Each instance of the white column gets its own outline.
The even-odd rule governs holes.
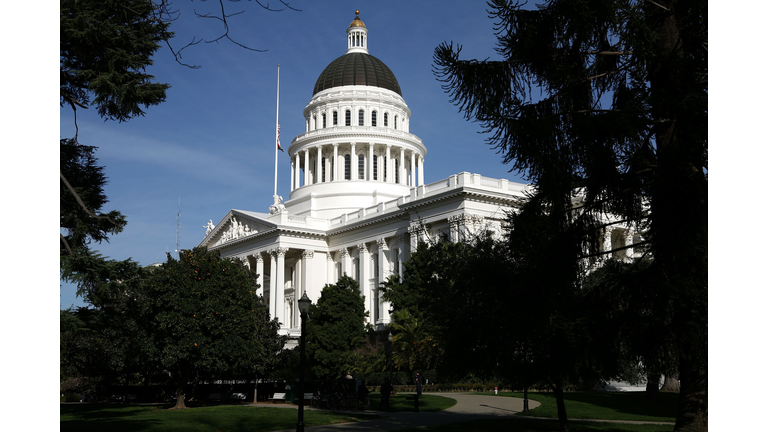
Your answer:
[[[624,234],[624,239],[625,243],[624,245],[629,248],[625,249],[625,255],[628,261],[632,259],[634,255],[633,248],[629,247],[629,246],[633,245],[633,233],[628,229],[627,229]]]
[[[368,144],[370,145],[369,146],[368,169],[367,180],[372,181],[373,179],[373,174],[374,170],[373,165],[374,165],[373,161],[374,155],[374,145],[372,142]]]
[[[347,248],[340,249],[340,254],[341,274],[344,275],[353,276],[350,274],[352,269],[351,262],[351,257],[347,249]]]
[[[333,284],[336,282],[335,277],[336,276],[335,269],[335,263],[333,259],[333,253],[329,251],[326,255],[326,261],[327,271],[326,284]]]
[[[285,262],[285,255],[288,250],[287,248],[277,248],[273,250],[276,257],[276,261],[277,275],[275,283],[276,287],[276,310],[278,314],[277,317],[281,324],[281,328],[287,328],[289,323],[286,322],[285,311],[285,292],[284,288]]]
[[[399,184],[405,185],[407,182],[405,177],[404,154],[405,149],[401,147],[400,149],[399,170]]]
[[[291,180],[290,191],[292,192],[295,188],[295,182],[294,184],[295,176],[295,165],[294,160],[291,160]]]
[[[322,172],[321,168],[322,158],[322,148],[321,146],[317,146],[317,155],[316,166],[315,179],[315,183],[321,183],[322,181]]]
[[[352,180],[356,180],[358,179],[357,174],[357,157],[355,153],[356,145],[355,141],[351,143],[350,165],[351,175],[350,179]]]
[[[449,238],[451,242],[455,243],[459,241],[459,216],[455,215],[448,218],[449,228]]]
[[[310,153],[308,148],[304,152],[305,159],[304,168],[304,185],[306,186],[312,184],[310,178],[310,166],[309,159]]]
[[[371,308],[371,304],[373,297],[370,291],[370,259],[369,252],[365,243],[358,244],[358,252],[360,271],[359,270],[360,280],[358,281],[361,295],[364,299],[365,306],[368,313],[369,319],[373,316],[373,312]]]
[[[302,253],[302,257],[301,261],[302,267],[301,290],[295,294],[297,299],[301,298],[303,294],[308,292],[308,285],[310,281],[310,273],[309,264],[311,260],[314,256],[314,252],[311,250],[304,250]],[[315,303],[318,299],[314,299]]]
[[[378,277],[379,283],[386,281],[386,279],[391,273],[389,269],[389,256],[390,252],[388,248],[386,240],[383,238],[377,239],[379,267],[379,273]],[[380,300],[378,306],[380,311],[379,315],[384,323],[388,323],[390,320],[389,314],[390,304],[389,302],[384,302]]]
[[[392,182],[393,174],[392,175],[391,153],[391,145],[387,144],[386,147],[386,159],[385,163],[387,164],[386,173],[386,177],[385,182],[390,183]]]
[[[413,187],[417,186],[416,183],[415,172],[416,174],[415,167],[415,154],[412,150],[410,153],[410,171],[409,182],[410,182],[409,186]]]
[[[297,151],[294,155],[294,162],[295,168],[294,177],[295,175],[294,184],[294,189],[298,188],[301,186],[300,182],[301,176],[301,172],[299,156],[299,152]]]
[[[264,261],[261,252],[259,252],[254,255],[256,262],[257,282],[259,286],[256,293],[258,295],[263,295],[265,291],[264,282]]]
[[[337,173],[339,165],[338,158],[338,143],[334,143],[333,146],[334,151],[333,156],[333,181],[337,181],[338,177]]]
[[[277,289],[276,284],[277,276],[277,263],[275,255],[273,250],[269,250],[270,260],[270,287],[269,300],[270,320],[278,317],[276,308],[277,306],[277,300],[276,293]],[[282,299],[281,301],[280,307],[282,307]]]
[[[420,155],[418,156],[419,162],[419,166],[418,171],[419,169],[418,176],[418,182],[420,186],[424,184],[424,158]]]

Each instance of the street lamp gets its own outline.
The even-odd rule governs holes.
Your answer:
[[[299,308],[301,319],[300,353],[300,368],[299,393],[299,401],[298,420],[296,430],[298,432],[304,432],[304,381],[305,357],[306,331],[306,320],[311,304],[311,300],[307,297],[306,291],[298,301]]]
[[[389,346],[389,377],[390,385],[393,386],[392,377],[392,364],[393,344],[392,346],[393,340],[393,336],[390,329],[388,336]]]

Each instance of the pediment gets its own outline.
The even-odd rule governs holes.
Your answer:
[[[222,245],[232,241],[239,240],[252,236],[264,231],[276,228],[276,225],[267,221],[268,215],[234,209],[229,211],[225,217],[215,226],[210,219],[208,224],[203,226],[206,230],[206,235],[201,245],[211,247]]]

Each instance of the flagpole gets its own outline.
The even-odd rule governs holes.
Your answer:
[[[274,196],[277,196],[277,175],[278,165],[279,127],[279,84],[280,66],[278,63],[277,86],[277,97],[276,120],[276,128],[275,151],[275,167],[274,190]]]

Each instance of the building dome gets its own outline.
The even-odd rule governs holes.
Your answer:
[[[330,88],[353,85],[378,87],[390,90],[402,96],[399,84],[393,72],[379,59],[369,54],[360,52],[354,52],[340,56],[329,64],[320,75],[314,87],[313,95]]]

